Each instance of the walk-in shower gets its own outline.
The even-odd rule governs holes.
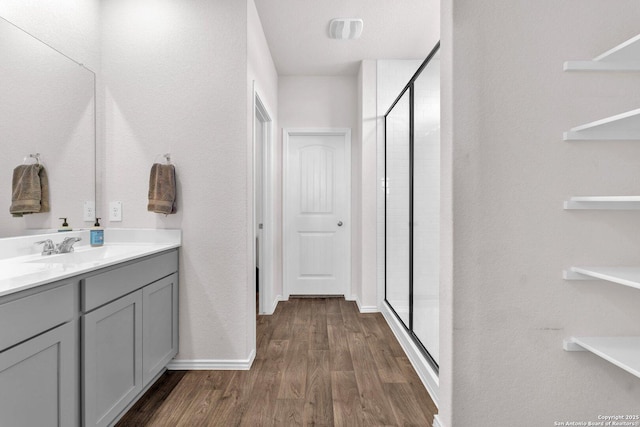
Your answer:
[[[396,99],[385,115],[385,299],[402,323],[437,371],[439,356],[439,279],[440,257],[440,67],[438,43]]]

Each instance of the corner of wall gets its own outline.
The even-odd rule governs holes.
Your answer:
[[[362,283],[360,297],[364,306],[380,308],[380,293],[378,285],[378,269],[377,250],[379,243],[377,225],[378,173],[377,110],[377,81],[376,60],[362,60],[358,76],[359,84],[359,99],[360,107],[358,119],[359,119],[361,146],[361,208],[362,212],[361,225],[361,279]]]

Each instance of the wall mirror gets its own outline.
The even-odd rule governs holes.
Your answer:
[[[83,209],[85,201],[95,201],[95,147],[96,137],[95,114],[95,73],[0,17],[0,138],[2,150],[0,159],[0,238],[34,233],[36,229],[57,229],[61,223],[57,218],[66,217],[70,226],[75,229],[93,225],[83,220]],[[50,195],[50,211],[45,213],[35,213],[17,217],[12,216],[9,210],[11,203],[13,169],[20,164],[36,161],[28,155],[38,153],[48,175]]]

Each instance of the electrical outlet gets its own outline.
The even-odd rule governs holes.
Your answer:
[[[91,221],[92,222],[94,221],[96,217],[95,206],[95,202],[93,201],[85,201],[83,207],[83,221],[87,222]]]
[[[109,203],[109,221],[113,222],[117,222],[122,221],[122,202],[118,201],[114,201]]]

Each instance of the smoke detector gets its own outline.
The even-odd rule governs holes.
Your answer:
[[[329,26],[329,36],[334,39],[344,40],[360,38],[363,28],[363,19],[345,18],[337,18],[331,20]]]

